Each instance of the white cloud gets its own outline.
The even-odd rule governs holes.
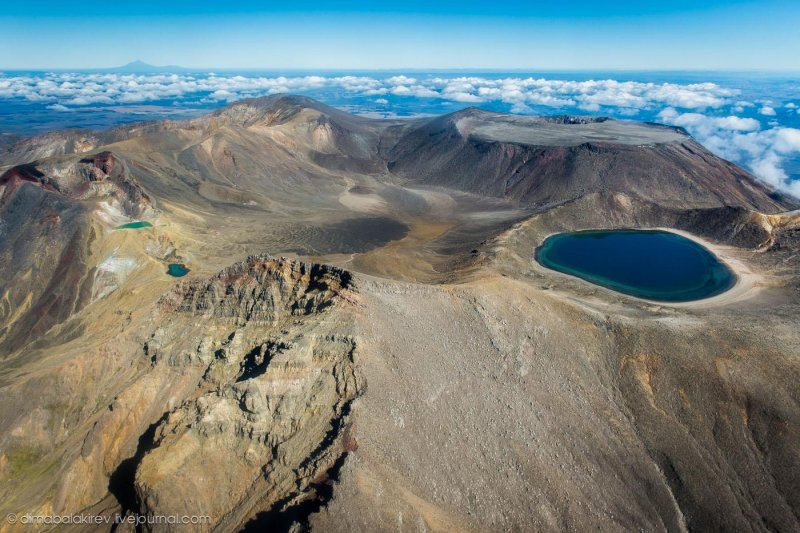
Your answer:
[[[477,95],[468,92],[460,91],[455,91],[453,92],[449,92],[443,95],[443,96],[449,100],[460,102],[471,103],[477,103],[484,102],[483,98]]]
[[[383,98],[379,98],[374,100],[376,104],[385,105],[389,103],[387,99]]]
[[[56,111],[60,111],[65,112],[71,111],[71,109],[63,105],[59,104],[54,104],[46,106],[48,110],[49,109]]]
[[[680,113],[672,107],[668,107],[661,111],[657,117],[671,124],[681,126],[703,135],[707,135],[716,130],[737,131],[749,132],[759,130],[760,124],[758,120],[751,118],[744,118],[736,116],[718,117],[714,117],[699,113]]]
[[[777,128],[775,131],[775,139],[774,148],[780,152],[788,153],[795,152],[800,152],[800,130],[793,128]]]
[[[230,101],[236,98],[236,95],[230,91],[225,89],[220,89],[213,92],[209,97],[214,100],[219,100]]]
[[[734,116],[728,116],[726,117],[720,117],[715,119],[715,124],[721,129],[736,131],[755,131],[760,128],[760,124],[758,120],[751,118],[745,118]]]
[[[414,84],[418,81],[415,78],[407,77],[403,75],[398,75],[400,76],[395,76],[387,78],[386,82],[391,85],[405,85]]]
[[[724,117],[715,117],[697,113],[680,113],[673,108],[666,108],[658,115],[660,119],[667,123],[684,127],[703,144],[720,156],[743,165],[769,186],[789,193],[800,198],[800,181],[792,180],[783,169],[787,158],[800,156],[800,130],[792,128],[775,127],[761,131],[759,122],[755,119],[732,116]]]
[[[411,96],[419,98],[441,97],[441,94],[422,85],[414,85],[410,86],[404,85],[399,85],[390,90],[391,94],[398,96]]]
[[[765,105],[758,110],[759,114],[766,116],[775,116],[776,112],[774,108],[770,106]]]

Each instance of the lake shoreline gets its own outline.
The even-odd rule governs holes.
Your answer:
[[[655,232],[660,231],[674,234],[685,238],[703,247],[713,254],[719,262],[725,265],[735,278],[733,285],[722,293],[694,300],[682,301],[673,301],[657,300],[638,296],[596,283],[578,276],[551,268],[540,262],[537,257],[539,251],[547,240],[565,232],[553,232],[545,235],[538,246],[534,249],[532,261],[536,266],[548,272],[578,280],[618,296],[623,296],[653,305],[686,308],[700,308],[724,306],[754,297],[760,292],[763,277],[753,272],[741,261],[734,256],[735,247],[713,243],[689,232],[668,227],[638,228],[590,228],[567,233],[576,233],[582,231],[603,231],[630,230],[646,232]]]

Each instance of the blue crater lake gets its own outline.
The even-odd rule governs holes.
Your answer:
[[[665,231],[624,229],[620,230],[594,230],[558,234],[548,237],[536,251],[535,258],[543,266],[619,292],[645,299],[668,302],[683,302],[697,300],[717,295],[733,287],[737,279],[733,272],[704,247],[693,241],[677,234]]]
[[[177,263],[172,263],[168,265],[168,269],[167,273],[174,277],[182,277],[189,273],[190,269],[185,266],[185,265]]]

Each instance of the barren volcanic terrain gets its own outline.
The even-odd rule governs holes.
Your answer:
[[[199,119],[126,125],[105,131],[60,131],[10,143],[0,151],[0,513],[117,516],[210,515],[205,530],[434,531],[630,531],[800,531],[800,203],[768,189],[744,170],[715,156],[679,128],[585,117],[522,117],[469,109],[432,119],[382,120],[353,116],[306,98],[281,95],[239,102]],[[664,228],[703,243],[738,275],[734,289],[706,300],[668,305],[633,298],[545,268],[534,261],[534,250],[552,233],[601,228]],[[182,279],[166,274],[171,263],[190,270]],[[144,524],[144,530],[179,530],[181,526]]]

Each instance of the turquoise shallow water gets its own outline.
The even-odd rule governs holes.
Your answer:
[[[117,226],[113,229],[119,230],[122,229],[138,229],[152,227],[152,224],[146,221],[137,221],[135,222],[128,223],[121,225]]]
[[[536,251],[536,260],[544,266],[626,294],[646,299],[669,302],[693,301],[713,296],[729,290],[736,283],[736,275],[707,249],[691,240],[670,232],[654,230],[626,230],[596,230],[557,234],[546,239]]]
[[[168,265],[168,269],[167,273],[172,276],[177,277],[183,277],[191,271],[185,265],[177,263],[172,263]]]

